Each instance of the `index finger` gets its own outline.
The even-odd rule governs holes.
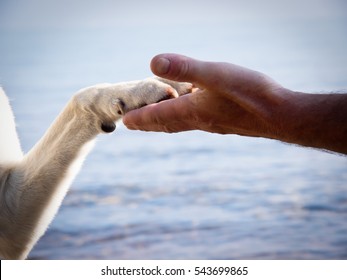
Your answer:
[[[129,129],[134,130],[166,132],[171,133],[195,129],[191,127],[191,111],[189,108],[191,104],[190,97],[191,94],[177,98],[163,101],[159,103],[149,105],[129,112],[124,115],[123,120],[124,125]]]

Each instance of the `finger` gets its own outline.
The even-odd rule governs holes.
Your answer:
[[[188,109],[189,103],[188,99],[189,95],[174,99],[163,101],[159,103],[155,104],[148,105],[139,109],[128,112],[123,118],[123,122],[125,126],[129,129],[136,130],[151,131],[172,132],[176,132],[189,130],[193,129],[190,124],[191,116],[187,116],[190,114],[190,110]],[[182,100],[187,98],[187,101]]]
[[[216,84],[219,84],[224,80],[220,78],[226,74],[224,67],[222,63],[205,62],[181,55],[173,54],[162,54],[154,57],[151,62],[151,69],[153,73],[161,77],[177,81],[185,82],[189,82],[200,88],[208,88],[212,86],[216,87]]]

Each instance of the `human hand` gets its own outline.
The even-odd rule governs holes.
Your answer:
[[[282,87],[265,75],[233,64],[201,61],[175,54],[163,54],[153,58],[151,64],[152,71],[158,76],[168,79],[193,83],[199,89],[192,93],[135,110],[126,114],[123,119],[124,124],[130,129],[136,129],[148,131],[178,132],[189,130],[200,130],[224,134],[236,134],[252,136],[260,136],[272,138],[278,129],[276,119],[272,119],[291,92]]]

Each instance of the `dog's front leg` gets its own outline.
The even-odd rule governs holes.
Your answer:
[[[35,243],[44,232],[51,221],[68,189],[68,187],[78,171],[81,164],[92,144],[94,139],[99,132],[95,126],[93,117],[82,111],[73,100],[66,107],[48,130],[44,136],[24,158],[24,159],[10,170],[6,183],[6,188],[3,193],[5,198],[7,215],[2,215],[0,244],[9,248],[1,248],[2,254],[5,258],[25,258],[28,253]],[[6,242],[1,240],[6,238]]]
[[[148,79],[141,81],[124,83],[112,85],[100,85],[84,89],[75,95],[42,138],[24,158],[21,162],[14,165],[5,172],[6,179],[1,181],[0,192],[1,197],[0,210],[0,256],[4,258],[25,258],[34,245],[45,231],[58,209],[66,193],[71,182],[79,168],[97,134],[104,132],[112,132],[115,128],[115,122],[127,111],[174,96],[178,96],[176,89],[169,85],[155,79]],[[191,90],[191,85],[184,85],[186,93]]]

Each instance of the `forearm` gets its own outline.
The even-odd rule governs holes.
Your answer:
[[[279,140],[304,146],[328,150],[340,153],[347,154],[347,94],[308,94],[288,91],[288,102],[282,105],[283,109],[277,118],[278,136]]]
[[[94,127],[93,123],[93,119],[87,120],[81,117],[82,113],[78,107],[74,105],[74,101],[70,101],[61,113],[56,119],[37,144],[26,154],[21,164],[19,164],[17,169],[22,171],[25,175],[26,180],[22,185],[30,185],[34,182],[38,182],[34,175],[48,177],[51,187],[53,182],[58,184],[63,174],[67,171],[73,161],[74,162],[78,157],[78,155],[85,144],[89,142],[97,136],[98,132]],[[48,180],[41,180],[44,182],[48,182]]]
[[[58,117],[43,137],[28,154],[24,157],[22,161],[12,168],[8,180],[8,188],[6,192],[7,201],[11,203],[9,207],[12,212],[11,220],[12,226],[6,229],[10,252],[7,258],[24,258],[38,238],[42,235],[55,214],[61,202],[85,155],[81,150],[98,134],[96,130],[86,122],[81,121],[75,111],[76,109],[71,102]]]

